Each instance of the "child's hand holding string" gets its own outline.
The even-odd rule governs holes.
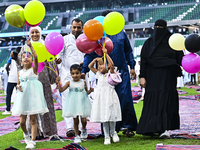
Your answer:
[[[27,40],[27,45],[30,47],[32,47],[32,45],[30,41],[31,40]]]
[[[102,49],[103,53],[106,53],[107,55],[107,49],[103,47]]]

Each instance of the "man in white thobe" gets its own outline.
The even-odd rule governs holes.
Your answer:
[[[82,33],[83,27],[83,21],[77,18],[73,20],[72,21],[71,29],[72,33],[68,34],[69,35],[64,36],[64,40],[65,44],[63,50],[58,54],[58,58],[61,58],[62,60],[61,64],[59,66],[59,72],[61,79],[62,86],[63,85],[65,85],[65,83],[71,80],[72,80],[72,78],[70,72],[70,68],[72,64],[79,64],[83,62],[84,58],[84,53],[80,52],[77,47],[76,44],[76,40],[78,36]],[[68,137],[73,136],[74,136],[73,118],[68,118],[64,117],[67,133],[66,133]],[[69,91],[69,89],[68,89],[63,92],[62,93],[62,101],[64,101]],[[63,102],[62,103],[63,105]]]

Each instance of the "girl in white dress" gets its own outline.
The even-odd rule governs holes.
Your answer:
[[[37,132],[37,126],[36,115],[39,114],[43,114],[49,111],[46,104],[45,97],[44,99],[43,87],[41,83],[38,79],[38,59],[34,49],[33,48],[31,43],[28,39],[26,44],[30,47],[32,54],[28,52],[24,52],[22,55],[22,63],[24,67],[23,68],[25,69],[20,70],[18,74],[18,78],[17,89],[19,90],[17,94],[17,97],[13,106],[12,111],[12,115],[20,115],[20,125],[23,131],[26,144],[27,144],[26,149],[29,148],[35,148],[36,145],[35,140]],[[27,115],[30,115],[31,133],[31,139],[30,140],[30,136],[26,128],[26,121]],[[32,68],[32,63],[34,63],[34,65]],[[33,59],[32,57],[33,54]]]
[[[112,138],[114,143],[115,142],[119,142],[119,138],[116,131],[115,130],[115,126],[117,121],[121,121],[121,111],[119,99],[114,86],[110,85],[108,82],[108,74],[110,73],[114,73],[114,66],[113,62],[107,53],[107,49],[103,48],[103,52],[106,53],[106,57],[108,61],[108,65],[107,68],[103,62],[102,58],[97,58],[92,61],[89,65],[90,70],[94,72],[96,74],[96,78],[98,79],[96,87],[94,89],[94,100],[92,106],[91,116],[90,121],[92,122],[103,123],[103,129],[105,136],[104,144],[106,145],[111,143],[110,140],[110,135]],[[98,61],[98,71],[95,67],[94,69],[94,64]],[[110,69],[110,70],[107,69],[111,68]]]
[[[84,139],[88,137],[87,132],[86,126],[87,124],[86,117],[89,117],[91,112],[91,104],[88,96],[93,90],[91,87],[90,90],[87,90],[87,86],[85,81],[81,79],[82,68],[81,67],[79,64],[75,64],[70,67],[70,72],[73,79],[74,80],[69,81],[63,86],[61,85],[60,80],[61,80],[59,76],[56,78],[56,82],[58,86],[60,92],[62,92],[66,90],[69,86],[69,93],[68,93],[66,98],[63,103],[63,107],[62,114],[63,117],[73,117],[74,123],[75,138],[74,143],[79,143],[81,142],[81,138]],[[78,128],[79,122],[79,116],[81,117],[82,129],[81,133],[81,137],[79,136],[79,132]]]

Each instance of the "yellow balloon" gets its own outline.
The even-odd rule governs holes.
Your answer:
[[[123,15],[118,12],[112,12],[107,15],[106,16],[104,19],[103,23],[103,27],[106,34],[111,35],[115,35],[122,31],[122,28],[123,30],[125,24],[125,20],[123,16]]]
[[[47,60],[47,51],[45,46],[43,46],[45,45],[39,42],[32,42],[32,45],[34,49],[36,52],[38,59],[39,64],[41,62],[43,62]]]
[[[24,15],[26,20],[29,24],[34,25],[39,23],[44,19],[46,10],[45,9],[44,4],[37,0],[33,0],[29,2],[25,5],[24,11]]]
[[[185,43],[184,45],[185,41],[185,37],[183,35],[179,33],[174,33],[176,34],[172,34],[169,39],[169,41],[168,41],[171,48],[175,50],[184,50],[185,48]]]
[[[51,54],[47,51],[47,61],[49,61],[49,62],[54,60],[55,58],[55,56]]]
[[[5,13],[5,18],[8,23],[12,26],[14,27],[23,28],[23,27],[25,24],[24,10],[21,6],[17,5],[10,5],[10,6],[6,8]]]

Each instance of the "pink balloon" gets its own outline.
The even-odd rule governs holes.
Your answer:
[[[105,48],[107,49],[107,53],[110,54],[112,52],[113,48],[113,43],[111,39],[107,37],[106,38],[106,43]],[[102,47],[104,47],[99,45],[97,48],[96,50],[95,48],[95,51],[98,55],[103,56],[103,54]],[[102,46],[102,43],[101,44]]]
[[[98,41],[93,41],[89,40],[85,34],[84,33],[80,35],[79,35],[76,41],[76,45],[79,50],[80,51],[84,53],[88,53],[87,54],[92,52],[99,46],[97,42]]]
[[[42,21],[35,25],[33,25],[29,24],[26,20],[25,24],[26,22],[26,26],[27,25],[30,27],[34,27],[39,25],[43,22]]]
[[[196,54],[192,53],[185,55],[182,60],[182,65],[184,70],[189,73],[193,74],[199,72],[200,70],[200,56]]]
[[[64,46],[64,39],[60,33],[56,32],[52,32],[48,34],[45,39],[45,46],[48,52],[53,55],[58,55],[56,54],[60,53]]]
[[[45,65],[45,63],[43,62],[39,63],[38,64],[38,73],[39,73],[44,69]],[[32,68],[34,65],[34,63],[32,63]]]

